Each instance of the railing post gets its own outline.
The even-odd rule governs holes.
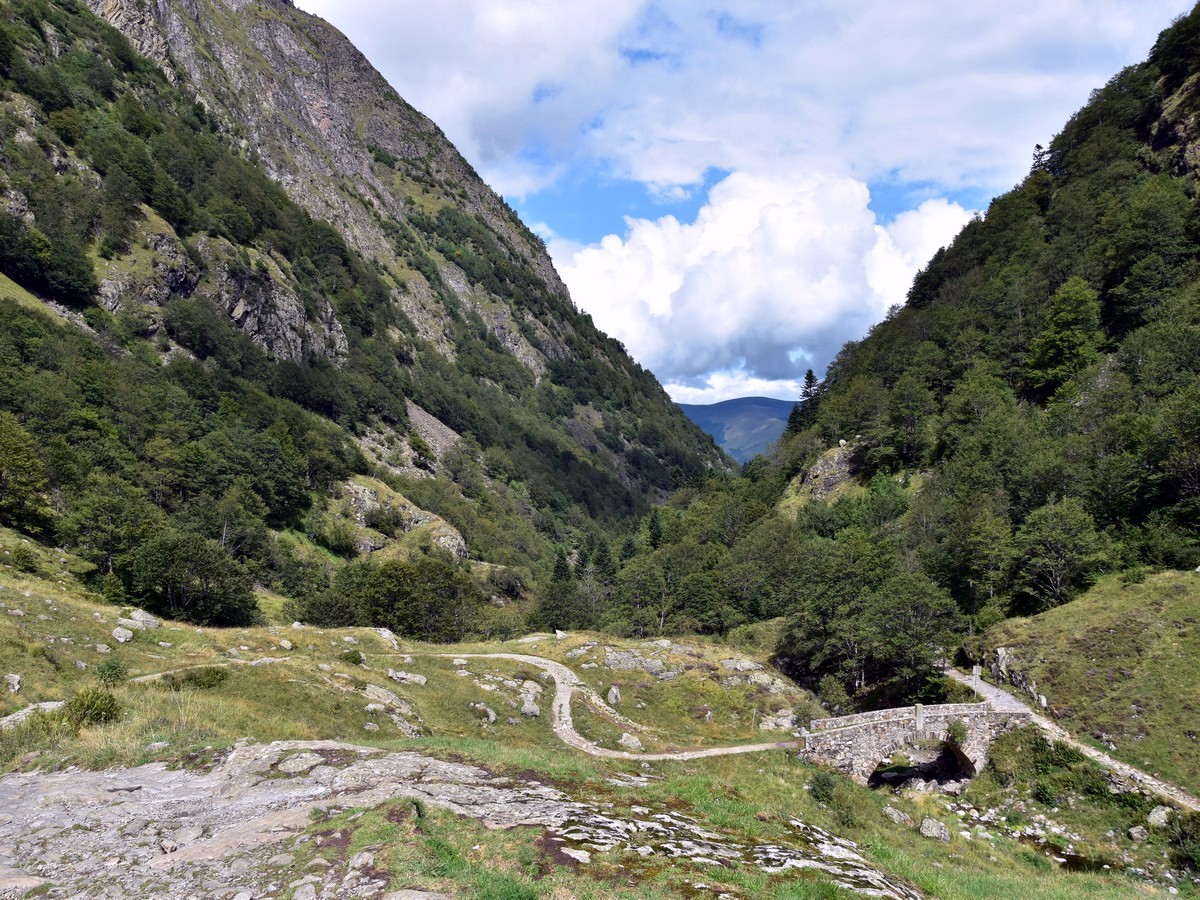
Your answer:
[[[924,730],[924,708],[922,704],[916,704],[914,707],[914,715],[915,717],[914,730],[920,732]]]

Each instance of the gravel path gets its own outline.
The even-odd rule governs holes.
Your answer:
[[[725,746],[691,750],[639,753],[602,748],[584,737],[574,728],[571,712],[571,702],[576,693],[582,694],[588,704],[602,712],[624,721],[596,692],[581,682],[576,674],[566,665],[540,657],[522,654],[497,653],[493,654],[434,654],[444,658],[506,659],[534,666],[548,673],[555,682],[555,693],[552,705],[552,727],[555,733],[564,743],[581,751],[598,757],[653,761],[658,760],[685,760],[771,750],[796,750],[803,745],[798,741],[773,742]]]
[[[974,678],[952,667],[945,667],[945,675],[969,687],[974,688],[998,710],[1028,713],[1039,728],[1056,741],[1067,744],[1105,768],[1136,783],[1145,790],[1186,810],[1200,813],[1200,799],[1172,783],[1165,781],[1115,758],[1074,738],[1064,729],[1003,689],[981,680],[977,684]]]

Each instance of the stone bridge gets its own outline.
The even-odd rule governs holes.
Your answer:
[[[986,764],[991,743],[1005,732],[1032,722],[1029,712],[996,710],[987,702],[975,704],[951,704],[894,708],[841,717],[813,720],[803,738],[803,753],[811,760],[837,768],[859,781],[866,781],[882,761],[886,760],[897,750],[918,741],[940,741],[953,751],[967,774],[974,777]],[[950,739],[950,727],[957,720],[966,725],[966,738],[957,744]]]

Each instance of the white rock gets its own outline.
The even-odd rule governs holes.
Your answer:
[[[609,705],[615,705],[621,701],[621,693],[619,689],[616,685],[612,685],[607,693],[606,700]]]
[[[14,694],[19,692],[21,688],[21,679],[19,674],[5,674],[4,678],[9,692]]]
[[[130,619],[140,623],[143,628],[150,629],[160,628],[161,624],[160,620],[154,616],[143,610],[135,608],[129,615]]]
[[[387,673],[388,678],[402,684],[409,684],[424,685],[428,682],[426,676],[418,674],[389,669]]]
[[[561,641],[565,639],[569,636],[567,632],[560,630],[555,629],[555,635],[556,639]]]
[[[1166,827],[1170,819],[1172,808],[1164,805],[1160,805],[1155,807],[1147,817],[1147,824],[1152,827],[1157,828],[1162,828]]]
[[[287,651],[291,651],[293,648],[293,644],[288,640],[284,639],[279,642],[279,646],[282,650]]]
[[[351,860],[350,867],[354,869],[368,868],[374,866],[375,860],[374,854],[368,851],[364,851],[354,855]]]
[[[521,711],[522,715],[529,717],[540,717],[540,709],[531,697],[526,697],[522,706]]]
[[[95,647],[96,652],[102,654],[106,654],[111,652],[111,648],[105,644],[96,644]]]
[[[302,629],[306,626],[299,622],[293,622],[291,626],[292,629],[298,629],[296,630]]]
[[[364,729],[370,732],[376,732],[379,730],[379,726],[374,723],[369,722],[364,724]]]
[[[642,751],[644,748],[640,740],[634,735],[627,733],[623,733],[619,741],[620,746],[632,751]]]
[[[125,643],[131,641],[134,637],[133,632],[123,627],[117,627],[112,632],[112,637],[119,643]]]

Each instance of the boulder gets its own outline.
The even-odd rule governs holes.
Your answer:
[[[21,679],[19,675],[10,673],[5,675],[4,679],[8,688],[9,693],[15,694],[20,692],[21,686]]]
[[[531,697],[525,697],[521,710],[522,715],[529,717],[540,717],[540,707],[535,703]]]
[[[160,627],[161,623],[159,619],[143,610],[135,608],[129,615],[129,619],[139,623],[146,629],[155,629]]]
[[[402,684],[426,685],[428,679],[422,675],[389,669],[387,673],[388,677],[392,680]]]
[[[930,817],[925,817],[922,821],[919,827],[919,832],[923,836],[940,840],[949,843],[951,838],[949,831],[945,825],[939,821]]]
[[[1157,828],[1163,828],[1167,826],[1173,811],[1171,807],[1160,805],[1155,807],[1147,817],[1147,823],[1150,827]]]
[[[125,643],[131,641],[134,636],[133,632],[126,628],[122,627],[117,627],[112,632],[112,637],[119,643]]]
[[[139,631],[146,630],[147,626],[136,620],[122,617],[117,619],[117,625],[131,631]]]
[[[279,642],[279,646],[281,650],[287,651],[291,651],[293,648],[293,644],[288,640],[284,639]]]
[[[607,693],[606,700],[609,705],[615,705],[621,701],[621,693],[619,689],[616,685],[612,685]]]
[[[1128,831],[1128,835],[1131,841],[1138,843],[1145,842],[1149,836],[1148,830],[1142,825],[1131,827]]]

